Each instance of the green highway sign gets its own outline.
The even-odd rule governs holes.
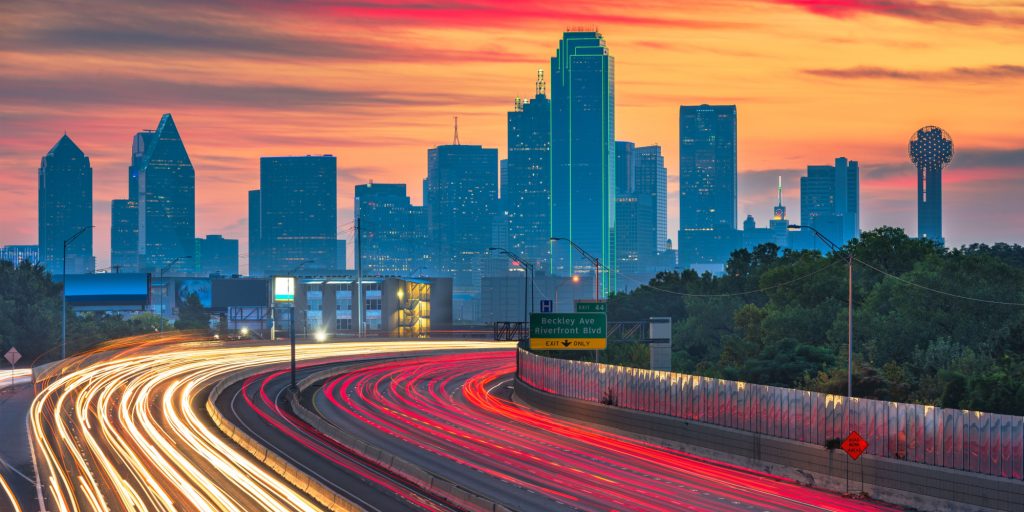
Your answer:
[[[606,348],[607,342],[607,324],[606,313],[533,313],[530,317],[530,348],[534,350],[602,350]]]
[[[575,302],[575,311],[578,313],[607,313],[607,303],[604,301],[585,301],[579,300]]]

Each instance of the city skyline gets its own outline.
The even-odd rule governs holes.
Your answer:
[[[944,235],[950,247],[975,241],[1021,242],[1021,215],[982,205],[1011,202],[1021,191],[1013,172],[1024,166],[1024,141],[1008,128],[1022,124],[1019,109],[998,108],[1012,103],[1009,84],[1024,77],[1011,36],[1020,11],[957,4],[962,22],[922,4],[919,16],[871,13],[866,9],[755,2],[746,7],[764,17],[743,27],[752,35],[729,43],[720,38],[738,30],[727,6],[690,8],[687,20],[677,13],[662,21],[616,13],[615,4],[598,3],[588,15],[553,13],[528,4],[512,15],[495,5],[481,4],[473,12],[440,5],[441,18],[422,23],[428,11],[343,6],[339,11],[408,34],[436,34],[445,27],[457,32],[428,42],[421,38],[402,57],[373,54],[379,65],[365,56],[387,46],[380,37],[366,37],[364,46],[352,47],[366,29],[325,41],[349,49],[325,68],[322,95],[298,80],[268,79],[268,72],[307,69],[316,58],[295,45],[298,22],[351,26],[341,16],[298,10],[283,16],[263,43],[244,38],[245,23],[209,6],[228,30],[218,39],[199,40],[193,47],[163,47],[155,37],[137,54],[104,43],[107,39],[75,40],[75,34],[92,26],[55,14],[48,29],[63,35],[33,46],[33,9],[11,14],[2,58],[19,64],[0,93],[5,142],[0,162],[4,211],[12,220],[0,228],[0,244],[35,243],[34,172],[40,157],[65,128],[91,160],[94,171],[94,250],[99,268],[108,266],[110,200],[124,198],[124,167],[130,164],[132,135],[166,111],[175,115],[196,170],[196,235],[218,234],[246,241],[246,191],[257,185],[259,156],[328,153],[339,155],[339,224],[351,221],[352,186],[370,180],[414,184],[427,174],[423,150],[449,140],[451,115],[459,114],[464,138],[507,154],[504,120],[512,97],[528,97],[535,71],[546,68],[552,45],[567,24],[596,23],[616,57],[616,139],[663,146],[668,169],[670,198],[678,195],[676,112],[680,104],[736,103],[739,113],[739,219],[751,212],[763,226],[771,215],[777,176],[783,175],[789,218],[798,218],[797,181],[808,165],[826,164],[839,154],[862,162],[862,229],[889,224],[917,233],[914,169],[906,155],[906,139],[921,125],[940,125],[956,137],[958,152],[944,174]],[[59,48],[71,48],[101,65],[124,86],[145,82],[154,85],[126,95],[108,96],[97,85],[107,78],[89,76],[86,62],[48,58]],[[148,27],[156,7],[124,7],[107,27],[115,35],[136,21]],[[198,14],[180,14],[169,25],[194,31],[205,23]],[[242,73],[219,89],[195,85],[231,70]],[[360,96],[338,84],[357,73],[371,92]],[[950,42],[963,44],[964,52],[951,54],[928,40],[940,32]],[[442,74],[414,61],[430,54],[447,65]],[[668,201],[670,238],[678,227],[678,203]],[[197,78],[155,76],[161,71],[193,69]],[[411,62],[404,71],[382,71],[394,58]],[[73,92],[57,98],[62,80],[77,83]],[[203,53],[222,50],[220,61],[200,63]],[[784,37],[767,27],[774,22],[793,30]],[[806,40],[819,40],[821,49],[796,48]],[[423,204],[416,186],[409,187],[413,204]],[[268,61],[267,55],[293,56],[289,62]],[[805,83],[795,91],[782,91],[793,82]],[[886,41],[860,34],[886,33]],[[76,109],[54,110],[72,100]],[[245,65],[262,61],[267,70]],[[414,86],[400,83],[415,75]],[[755,41],[774,41],[771,49]]]

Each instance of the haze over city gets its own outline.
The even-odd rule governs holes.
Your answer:
[[[940,125],[952,135],[958,152],[944,174],[944,233],[948,247],[975,242],[1020,242],[1024,236],[1021,171],[1024,167],[1024,112],[1019,94],[1024,77],[1023,7],[982,2],[823,2],[813,1],[656,3],[632,2],[453,2],[411,7],[397,3],[338,2],[303,4],[267,2],[155,5],[91,2],[87,5],[41,2],[0,6],[0,59],[5,65],[0,91],[0,195],[5,221],[0,227],[0,242],[35,244],[37,171],[40,158],[66,131],[90,158],[94,169],[94,242],[98,268],[108,266],[110,200],[123,197],[133,134],[156,126],[161,114],[172,112],[196,170],[196,231],[246,240],[246,191],[258,185],[260,156],[331,153],[339,158],[339,225],[352,221],[352,186],[369,181],[407,183],[414,203],[422,202],[418,183],[426,174],[426,148],[452,142],[452,116],[459,116],[461,142],[497,148],[505,158],[506,116],[516,97],[531,97],[537,69],[547,69],[562,30],[572,26],[597,26],[615,57],[615,139],[661,145],[668,171],[669,236],[675,240],[678,223],[678,108],[680,104],[736,104],[737,108],[740,219],[752,213],[761,225],[770,217],[780,174],[790,218],[799,218],[798,179],[810,164],[829,164],[839,155],[861,162],[861,228],[894,225],[916,233],[915,172],[907,156],[907,140],[922,125]]]

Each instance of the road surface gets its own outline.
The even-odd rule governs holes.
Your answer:
[[[211,424],[206,412],[205,399],[210,386],[234,372],[261,367],[283,367],[290,354],[286,343],[263,345],[227,345],[216,342],[191,342],[170,334],[141,346],[125,344],[120,349],[74,358],[67,362],[69,370],[37,394],[30,413],[31,427],[39,442],[39,459],[48,510],[190,510],[303,511],[322,510],[319,504],[249,456]],[[311,360],[407,351],[478,348],[489,345],[478,342],[363,342],[299,345],[299,360]]]
[[[508,387],[515,362],[513,351],[492,352],[422,357],[380,363],[352,370],[328,380],[312,399],[318,414],[365,440],[518,510],[644,510],[661,511],[700,510],[756,512],[782,510],[806,511],[841,510],[900,510],[884,504],[847,498],[833,493],[807,488],[788,480],[706,459],[562,420],[513,403],[494,392]]]

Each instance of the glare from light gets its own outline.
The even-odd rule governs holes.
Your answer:
[[[240,335],[244,337],[249,335],[249,329],[246,327],[242,327],[240,330]]]
[[[325,342],[327,339],[327,334],[325,330],[321,329],[315,332],[314,337],[315,341],[320,342]]]

